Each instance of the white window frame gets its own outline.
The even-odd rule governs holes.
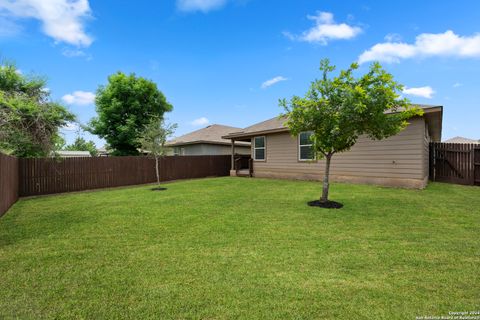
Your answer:
[[[312,161],[316,159],[316,157],[314,153],[312,159],[302,159],[301,156],[301,147],[307,147],[307,146],[311,148],[313,145],[313,143],[307,144],[303,144],[302,146],[301,142],[300,137],[302,133],[314,133],[311,131],[304,131],[299,133],[297,139],[298,143],[298,161]]]
[[[266,161],[266,136],[257,136],[253,138],[254,145],[253,152],[253,159],[256,161]],[[263,149],[264,151],[264,158],[262,159],[257,159],[256,156],[256,150],[258,149]],[[262,147],[256,147],[256,142],[255,144],[256,138],[263,138],[264,140],[264,146]]]

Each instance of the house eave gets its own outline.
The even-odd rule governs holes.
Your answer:
[[[424,113],[423,117],[425,117],[430,122],[433,116],[437,119],[433,124],[432,129],[437,126],[436,130],[431,134],[435,140],[441,139],[442,121],[443,110],[443,106],[430,106],[432,107],[423,108]],[[231,133],[221,137],[224,139],[230,139],[237,140],[250,138],[256,136],[268,134],[288,132],[291,131],[286,127],[282,128],[278,128],[267,130],[256,131],[248,132],[237,132]],[[439,115],[439,118],[434,116]],[[391,113],[396,113],[395,111]]]
[[[170,147],[178,147],[182,146],[200,144],[219,145],[225,146],[229,146],[232,144],[229,142],[215,142],[203,140],[199,140],[195,141],[184,142],[170,143],[166,143],[165,146]],[[237,147],[250,147],[250,144],[244,143],[235,143],[236,148]]]
[[[285,127],[286,128],[279,128],[275,129],[258,131],[245,133],[235,133],[224,136],[221,137],[224,139],[232,139],[247,138],[260,135],[276,133],[289,132],[289,129]]]

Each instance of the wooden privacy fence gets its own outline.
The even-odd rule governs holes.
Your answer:
[[[104,157],[56,159],[48,158],[27,158],[19,159],[19,177],[20,181],[19,196],[27,196],[49,194],[113,187],[151,183],[156,182],[155,163],[154,158],[129,156],[127,157]],[[229,175],[230,165],[230,155],[220,155],[218,156],[170,156],[161,158],[159,162],[160,180],[163,181],[214,176],[224,176]]]
[[[468,185],[480,185],[480,145],[474,144],[439,143],[430,143],[430,179],[433,181],[438,181],[445,182]]]
[[[476,185],[480,185],[480,146],[478,145],[477,145],[474,150],[474,167],[475,165],[474,172],[474,184]]]
[[[19,163],[17,158],[0,154],[0,217],[18,200],[19,192],[18,194],[19,189],[18,168]]]

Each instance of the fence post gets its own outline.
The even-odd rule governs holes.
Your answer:
[[[435,142],[431,142],[430,145],[430,159],[429,163],[430,169],[430,178],[432,181],[436,181],[435,172],[436,155],[435,148],[436,143]]]

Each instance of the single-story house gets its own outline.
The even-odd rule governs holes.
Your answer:
[[[443,106],[416,105],[424,110],[424,116],[409,119],[409,125],[402,131],[396,135],[380,141],[371,139],[366,136],[359,137],[356,144],[348,151],[336,154],[332,158],[330,173],[332,181],[373,184],[414,188],[422,188],[427,185],[429,173],[429,142],[441,142]],[[310,151],[311,145],[308,138],[310,132],[305,132],[293,138],[284,123],[286,118],[275,117],[222,137],[231,140],[232,147],[240,141],[245,142],[251,142],[251,159],[248,163],[248,168],[237,168],[235,158],[232,154],[231,175],[248,175],[256,177],[265,177],[298,179],[319,180],[323,179],[325,160],[316,160]]]
[[[206,127],[189,133],[176,138],[166,143],[166,146],[172,148],[171,154],[176,155],[229,155],[232,151],[231,141],[221,137],[235,131],[242,130],[239,128],[217,124],[213,124]],[[236,154],[250,155],[250,141],[236,141],[234,144]]]
[[[444,141],[444,143],[448,143],[471,144],[480,144],[480,140],[476,140],[463,137],[457,136],[452,138],[451,138]]]
[[[103,147],[97,148],[97,156],[102,157],[108,157],[110,155],[111,151],[106,148],[108,147],[104,146]]]
[[[55,155],[62,158],[66,158],[85,157],[91,157],[91,155],[89,151],[57,151],[56,150]]]

